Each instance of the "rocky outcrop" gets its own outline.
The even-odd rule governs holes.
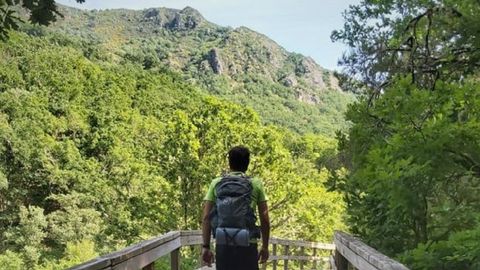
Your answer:
[[[169,25],[169,28],[177,30],[191,30],[196,28],[203,20],[203,18],[200,13],[196,10],[190,7],[187,7],[180,11],[181,12],[176,13],[174,18]]]
[[[300,90],[299,89],[296,93],[297,99],[298,100],[305,103],[313,105],[319,104],[320,100],[319,99],[316,95],[310,94],[304,91]]]
[[[158,17],[160,12],[159,11],[159,10],[154,8],[150,8],[145,10],[143,16],[145,21],[146,20],[150,20],[154,19]]]
[[[153,8],[147,9],[143,11],[143,22],[149,22],[164,28],[171,30],[192,30],[198,27],[204,20],[201,14],[196,10],[190,7],[187,7],[182,10],[169,9],[165,8]]]
[[[218,49],[216,48],[212,48],[214,49],[211,49],[207,57],[207,59],[212,69],[215,74],[222,74],[224,70],[223,63],[221,59],[220,53]]]
[[[308,80],[312,82],[311,83],[320,88],[324,88],[327,86],[326,85],[323,78],[324,78],[324,73],[322,68],[310,57],[306,57],[302,59],[301,64],[302,67],[304,72],[303,76]]]
[[[289,87],[294,87],[298,85],[298,82],[296,78],[293,74],[290,74],[282,79],[281,82],[284,86]]]
[[[165,27],[165,23],[166,25],[171,19],[168,18],[167,14],[171,12],[169,12],[166,9],[150,8],[143,11],[143,16],[141,20],[143,22],[149,23],[160,27]]]

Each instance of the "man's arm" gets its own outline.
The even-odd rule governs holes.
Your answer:
[[[202,219],[202,233],[203,245],[210,245],[211,233],[211,226],[210,222],[209,215],[213,207],[213,202],[209,201],[205,201],[204,203]]]
[[[270,222],[269,218],[267,202],[263,201],[258,203],[258,208],[260,220],[261,233],[262,243],[262,247],[260,251],[259,258],[261,263],[263,263],[267,261],[269,256],[268,252],[268,248],[270,232]]]
[[[213,207],[213,202],[211,201],[205,201],[203,209],[202,222],[202,237],[203,241],[202,256],[204,262],[210,267],[213,262],[213,254],[210,249],[211,230],[211,226],[210,222],[209,215]]]

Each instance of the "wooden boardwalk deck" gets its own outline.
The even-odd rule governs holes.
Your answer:
[[[298,266],[300,270],[306,269],[306,263],[311,263],[316,270],[318,261],[329,262],[329,268],[333,270],[345,270],[353,268],[360,270],[409,270],[405,266],[391,259],[365,244],[359,239],[342,232],[335,232],[334,239],[334,244],[328,244],[298,240],[289,240],[274,238],[270,238],[271,248],[271,254],[269,260],[273,269],[279,268],[280,264],[287,270]],[[69,270],[135,270],[140,269],[153,270],[155,261],[164,256],[170,256],[171,270],[180,270],[180,248],[187,246],[198,246],[202,244],[202,236],[201,231],[173,231],[128,247],[122,250],[105,255],[71,268]],[[216,266],[201,268],[197,270],[214,270]]]

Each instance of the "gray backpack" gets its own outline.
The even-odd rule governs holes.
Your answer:
[[[215,205],[210,216],[213,235],[218,245],[248,246],[250,238],[257,238],[259,233],[255,224],[256,220],[255,214],[251,206],[253,187],[250,178],[244,175],[226,175],[215,185],[216,197]]]

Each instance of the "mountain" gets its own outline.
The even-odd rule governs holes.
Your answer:
[[[206,20],[198,11],[190,7],[180,10],[165,8],[152,8],[139,11],[123,9],[107,10],[82,10],[61,6],[60,10],[64,17],[48,28],[40,31],[52,31],[72,36],[101,48],[109,54],[112,61],[123,63],[128,62],[136,63],[146,69],[159,69],[166,68],[178,72],[184,79],[199,85],[210,93],[235,102],[252,107],[260,114],[264,122],[277,124],[301,133],[312,132],[330,135],[346,126],[343,116],[347,104],[353,100],[353,95],[341,91],[337,79],[332,72],[321,67],[312,58],[289,52],[267,37],[245,27],[234,28],[219,26]]]

